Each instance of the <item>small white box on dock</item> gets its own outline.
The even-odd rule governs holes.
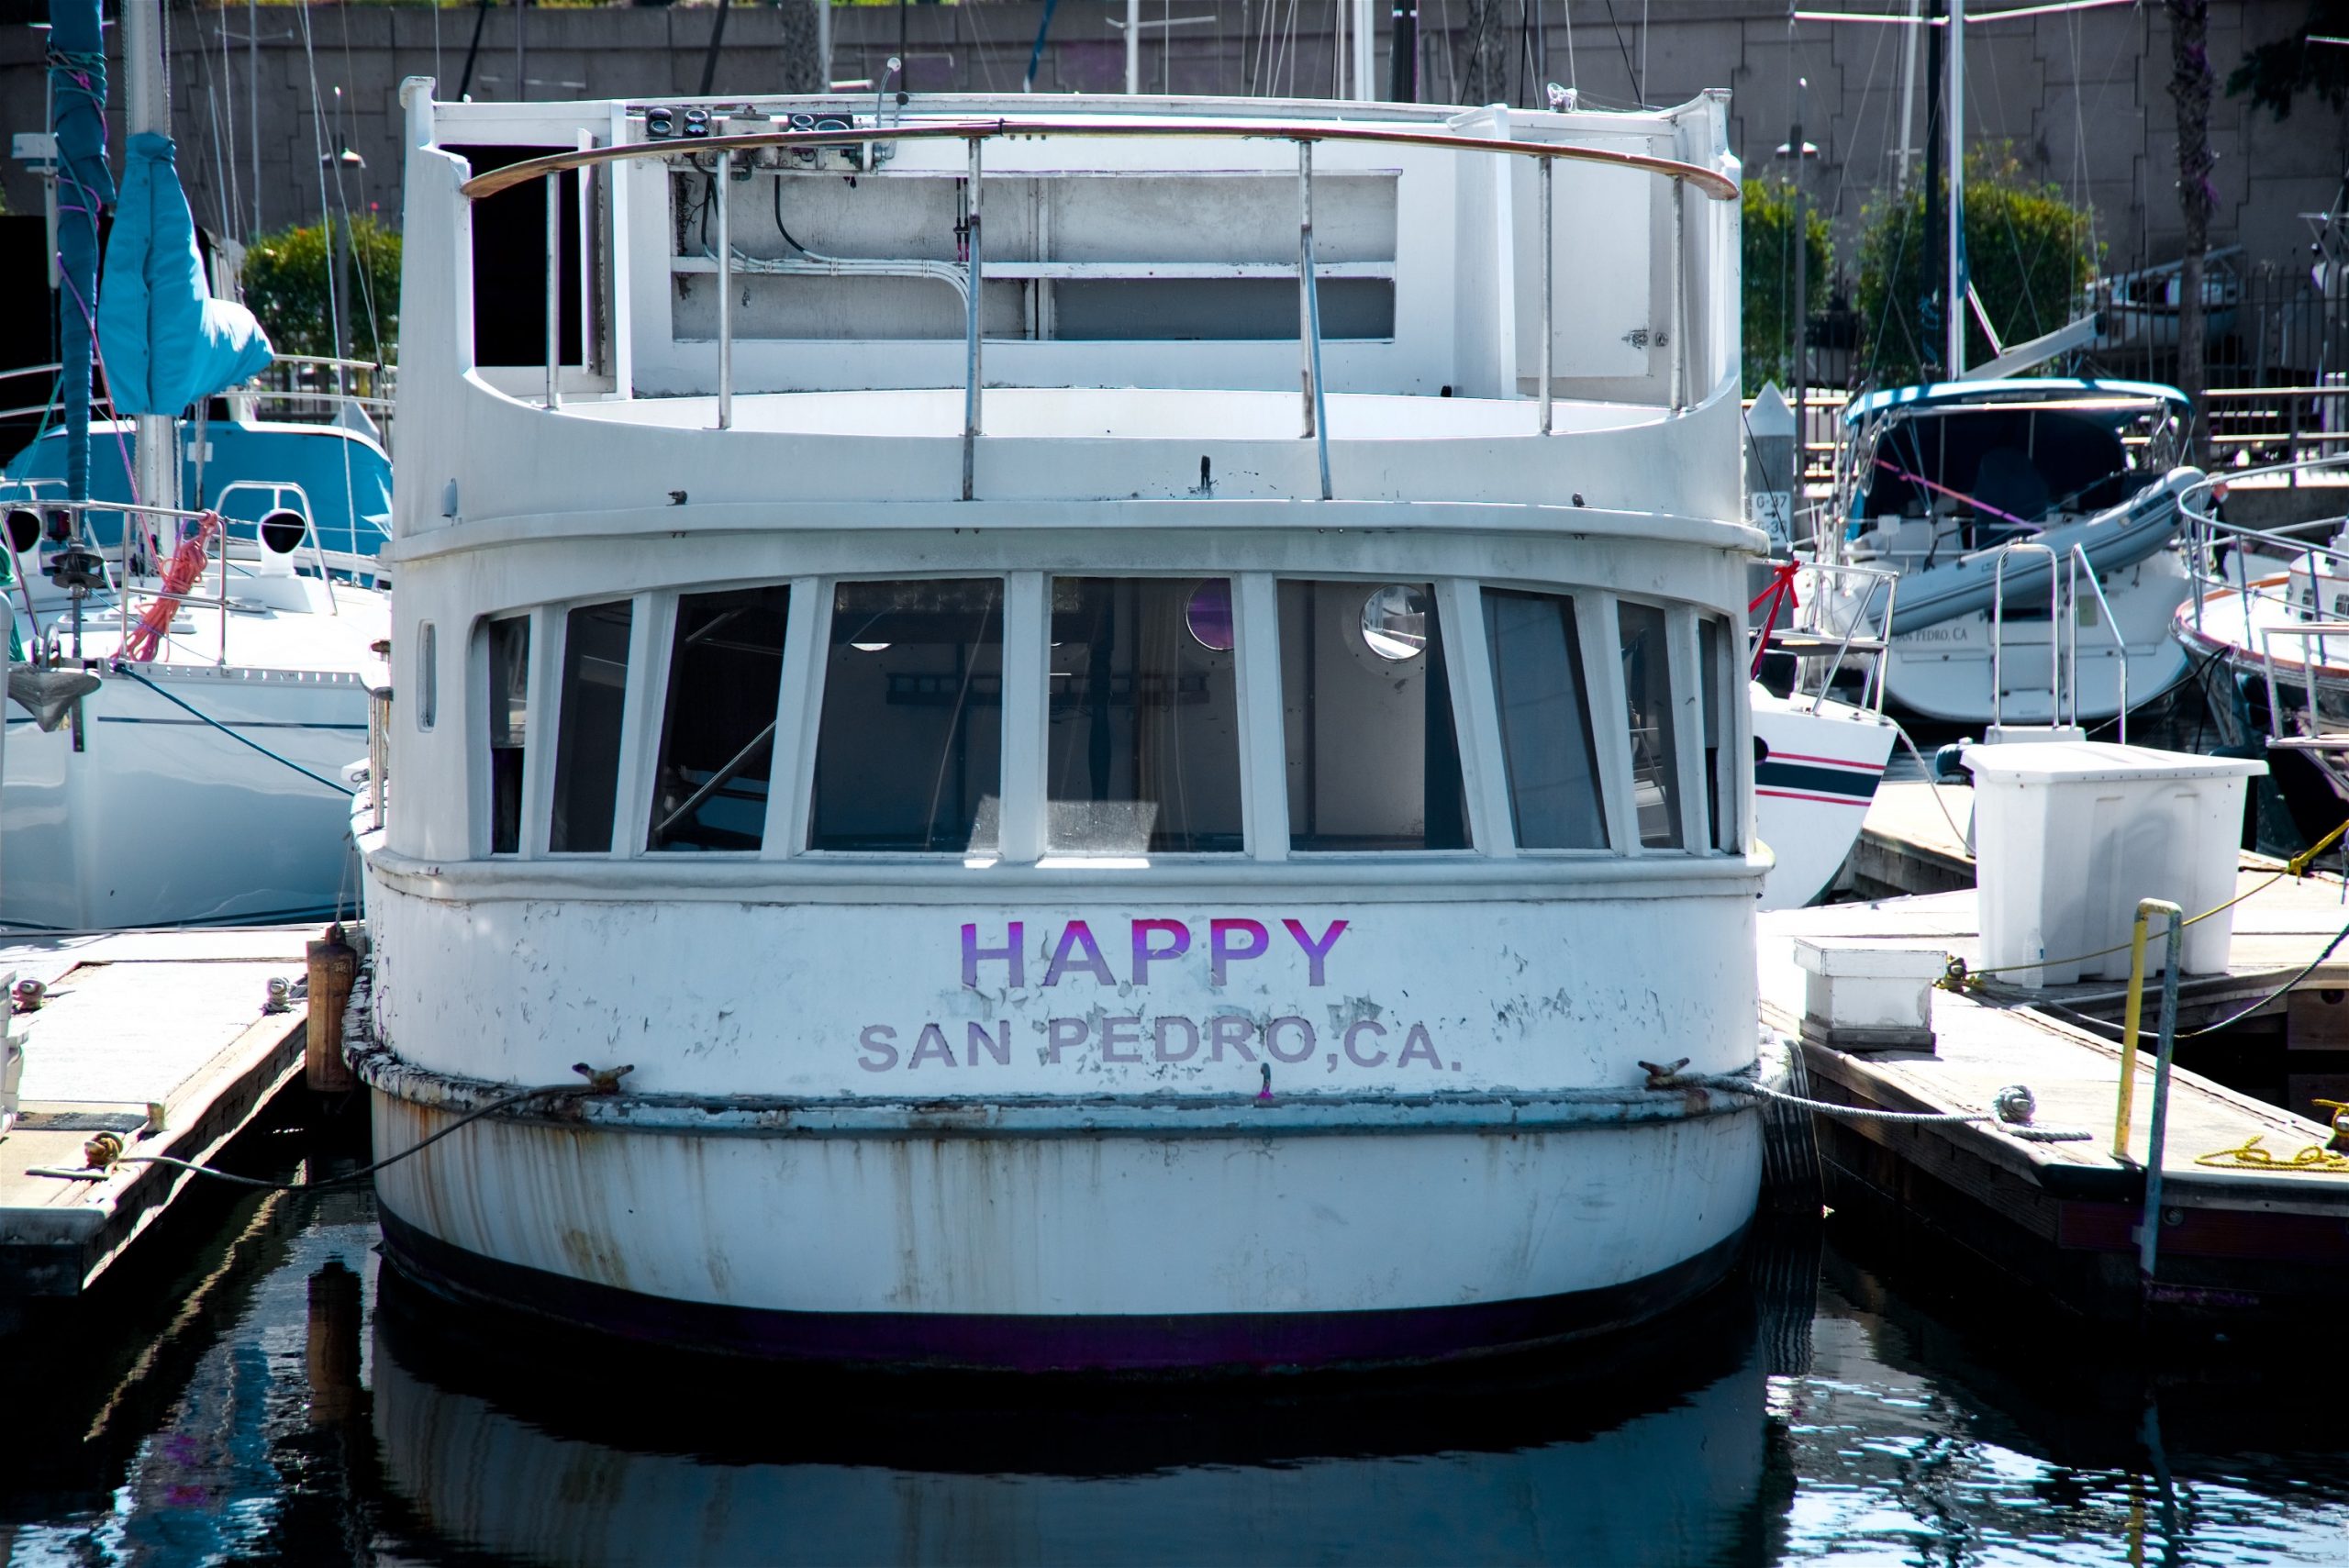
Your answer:
[[[1796,962],[1807,974],[1803,1034],[1818,1043],[1842,1051],[1932,1050],[1932,997],[1935,982],[1947,971],[1947,953],[1940,949],[1907,944],[1797,938],[1793,943]]]
[[[1963,759],[1976,781],[1976,830],[1981,938],[1980,968],[2009,971],[2002,978],[2025,986],[2068,984],[2085,978],[2126,979],[2130,967],[2129,941],[2137,902],[2147,897],[2172,900],[2191,915],[2214,908],[2234,895],[2246,779],[2268,771],[2261,761],[2201,756],[2100,742],[2055,742],[2032,745],[1968,746]],[[2182,962],[2188,973],[2216,973],[2227,967],[2233,912],[2225,909],[2186,929]],[[2118,944],[2118,951],[2083,958]]]

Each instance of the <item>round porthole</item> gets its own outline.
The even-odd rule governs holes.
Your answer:
[[[1203,581],[1189,598],[1186,612],[1186,628],[1200,646],[1211,651],[1230,652],[1235,644],[1230,579],[1218,578]]]
[[[1361,614],[1361,632],[1365,646],[1377,656],[1391,662],[1404,662],[1419,656],[1426,649],[1432,596],[1425,587],[1392,584],[1374,591],[1364,601]]]

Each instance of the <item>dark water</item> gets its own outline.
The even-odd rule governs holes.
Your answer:
[[[2349,1452],[2333,1344],[2256,1376],[2240,1366],[2150,1367],[2125,1346],[2046,1334],[2020,1302],[1934,1299],[1876,1276],[1835,1227],[1764,1238],[1747,1272],[1707,1301],[1631,1339],[1573,1353],[1393,1377],[1179,1385],[758,1374],[562,1341],[445,1307],[378,1264],[371,1200],[351,1194],[221,1200],[177,1227],[169,1270],[150,1262],[71,1313],[35,1315],[0,1342],[0,1560],[9,1566],[98,1563],[1559,1562],[1601,1564],[2349,1563]]]

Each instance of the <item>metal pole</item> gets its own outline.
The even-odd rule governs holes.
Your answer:
[[[1313,230],[1312,182],[1312,143],[1308,140],[1298,141],[1301,197],[1300,259],[1299,265],[1304,333],[1307,433],[1316,439],[1320,499],[1332,499],[1326,426],[1326,406],[1322,384],[1320,341]]]
[[[1671,183],[1672,220],[1671,384],[1672,405],[1675,412],[1685,408],[1687,401],[1687,376],[1684,232],[1685,188],[1676,178]],[[1798,465],[1802,433],[1798,423],[1797,434]]]
[[[1375,86],[1375,40],[1372,0],[1349,0],[1353,12],[1350,21],[1350,41],[1353,59],[1350,97],[1359,101],[1374,101],[1376,96]]]
[[[719,152],[716,173],[717,259],[718,354],[718,428],[731,428],[732,377],[730,197],[732,152],[727,149]]]
[[[1796,112],[1789,146],[1794,163],[1793,194],[1794,312],[1789,373],[1795,393],[1797,489],[1807,468],[1807,217],[1803,126],[1807,106],[1807,76],[1798,81]]]
[[[125,126],[127,136],[150,132],[169,137],[171,129],[168,82],[163,61],[161,0],[127,0],[122,8]],[[169,413],[136,416],[135,479],[136,498],[150,506],[175,509],[180,496],[180,453],[176,419]],[[123,519],[126,564],[132,520],[127,513]]]
[[[1541,272],[1540,433],[1545,437],[1552,433],[1553,418],[1554,325],[1553,320],[1553,160],[1545,157],[1537,161],[1542,255]]]
[[[561,406],[558,379],[560,356],[560,229],[562,174],[555,172],[540,183],[546,206],[545,406],[551,410]],[[720,296],[721,322],[725,321],[726,297],[731,291],[721,286]],[[725,246],[725,219],[720,216],[720,246]]]
[[[1947,27],[1948,93],[1946,117],[1948,139],[1947,294],[1944,305],[1946,370],[1949,380],[1961,379],[1965,373],[1965,298],[1964,237],[1964,122],[1965,0],[1949,0]]]
[[[2141,921],[2148,911],[2158,910],[2169,915],[2158,1030],[2158,1040],[2145,1175],[2145,1199],[2140,1225],[2140,1260],[2142,1275],[2149,1282],[2154,1277],[2162,1215],[2162,1194],[2167,1104],[2175,1042],[2182,950],[2184,914],[2178,904],[2147,898],[2139,904]]]
[[[1125,62],[1125,93],[1129,95],[1138,95],[1140,89],[1140,57],[1139,43],[1141,21],[1140,0],[1127,0],[1124,31]]]
[[[1909,183],[1912,150],[1912,134],[1920,34],[1931,30],[1920,25],[1921,0],[1908,0],[1907,13],[1910,25],[1904,30],[1906,34],[1901,80],[1900,123],[1896,188],[1905,194]]]
[[[260,117],[259,113],[258,0],[248,0],[248,40],[249,112],[251,130],[250,146],[252,196],[252,226],[247,239],[256,239],[261,233],[262,226]],[[224,542],[223,560],[225,564],[226,553]]]
[[[983,239],[982,236],[982,140],[974,136],[968,143],[968,181],[965,402],[962,452],[962,500],[974,500],[975,441],[981,429]]]

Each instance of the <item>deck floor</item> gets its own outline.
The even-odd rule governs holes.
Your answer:
[[[299,978],[314,927],[301,926],[0,941],[0,972],[42,980],[50,988],[43,1006],[14,1020],[26,1043],[18,1121],[0,1140],[0,1297],[76,1294],[88,1285],[195,1178],[163,1166],[125,1164],[97,1182],[28,1175],[29,1168],[80,1168],[84,1142],[98,1131],[116,1131],[134,1152],[204,1161],[224,1145],[300,1070],[307,1016],[302,1002],[274,1015],[263,1012],[270,977]]]

